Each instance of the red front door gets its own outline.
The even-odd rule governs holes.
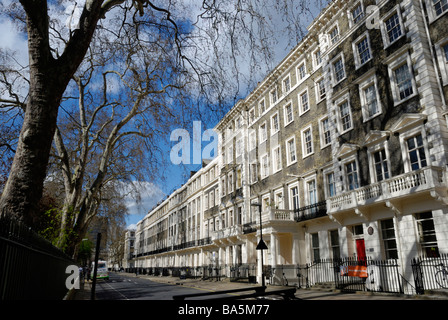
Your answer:
[[[366,260],[366,256],[365,245],[364,239],[357,239],[356,242],[356,247],[358,260],[364,261]]]

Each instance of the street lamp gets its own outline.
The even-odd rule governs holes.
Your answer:
[[[256,248],[256,250],[261,250],[261,260],[262,282],[262,286],[265,290],[265,278],[263,262],[263,250],[269,249],[267,247],[267,246],[263,240],[262,235],[262,220],[261,209],[262,205],[257,203],[251,203],[251,206],[254,206],[258,207],[259,211],[260,223],[260,240]]]

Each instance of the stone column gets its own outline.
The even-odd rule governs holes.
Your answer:
[[[295,265],[299,264],[299,235],[296,233],[292,233],[292,263]]]

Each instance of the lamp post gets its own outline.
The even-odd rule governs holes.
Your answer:
[[[267,246],[263,240],[262,235],[262,220],[261,209],[262,205],[257,203],[252,203],[251,206],[255,206],[258,207],[259,211],[260,223],[260,240],[256,248],[256,250],[261,250],[261,258],[262,286],[263,288],[267,287],[265,285],[265,278],[263,262],[263,250],[269,249],[267,247]]]

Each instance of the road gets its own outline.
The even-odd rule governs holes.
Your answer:
[[[96,287],[96,296],[97,300],[172,300],[174,295],[178,295],[204,292],[204,289],[193,288],[185,286],[161,283],[142,278],[124,276],[116,273],[110,273],[110,280],[98,280]],[[207,297],[199,297],[196,299],[207,299]],[[223,295],[214,295],[215,298]]]

